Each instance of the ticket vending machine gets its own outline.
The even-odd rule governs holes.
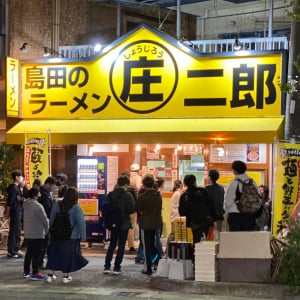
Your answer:
[[[104,243],[106,238],[106,231],[103,226],[103,222],[101,214],[101,209],[103,201],[107,191],[107,157],[102,156],[94,157],[81,157],[79,156],[77,160],[77,186],[79,194],[79,203],[85,215],[87,235],[87,240],[90,248],[93,242]]]

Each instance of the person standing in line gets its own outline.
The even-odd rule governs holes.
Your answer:
[[[61,211],[60,206],[63,211],[68,213],[72,229],[71,237],[67,240],[55,240],[51,239],[48,251],[48,255],[47,268],[49,269],[48,276],[46,281],[50,283],[56,279],[55,271],[63,271],[63,277],[62,282],[67,283],[72,282],[72,277],[68,274],[79,270],[88,264],[88,260],[83,257],[81,251],[80,242],[86,240],[86,225],[84,215],[82,210],[78,203],[79,196],[76,187],[68,187],[66,191],[63,199],[55,203],[51,212],[50,221],[50,228],[54,221],[57,213]]]
[[[21,223],[23,210],[22,201],[22,197],[21,192],[18,186],[20,182],[24,180],[22,174],[20,170],[14,170],[11,175],[13,182],[8,186],[7,191],[6,206],[4,214],[5,218],[10,218],[9,225],[9,230],[7,242],[7,258],[19,258],[23,256],[18,253],[20,248],[20,243]]]
[[[256,217],[255,214],[250,214],[242,213],[239,211],[235,202],[237,187],[241,193],[242,189],[242,184],[236,179],[239,179],[246,182],[249,178],[246,173],[247,169],[246,163],[245,162],[238,160],[232,162],[232,170],[235,177],[230,183],[227,188],[225,193],[224,200],[224,208],[227,215],[227,222],[229,226],[229,231],[254,231],[256,226],[255,221]],[[254,180],[253,179],[253,184],[258,188]]]
[[[209,228],[211,227],[216,219],[216,215],[214,207],[213,202],[210,198],[206,189],[196,186],[196,177],[192,174],[184,176],[184,184],[187,188],[181,195],[180,197],[179,212],[181,216],[186,216],[186,223],[187,227],[191,227],[193,236],[193,244],[200,242],[202,237],[208,235]]]
[[[37,178],[33,181],[32,188],[37,188],[39,190],[42,184],[42,181],[38,178]]]
[[[28,188],[25,180],[23,178],[23,181],[20,181],[18,185],[19,188],[21,193],[21,198],[20,200],[23,205],[24,201],[28,196]],[[24,238],[21,244],[20,248],[23,250],[25,247],[26,249],[26,239]],[[22,212],[21,225],[21,231],[24,227],[24,211]]]
[[[161,214],[161,227],[155,231],[155,244],[157,251],[157,256],[156,254],[154,258],[153,256],[152,262],[154,266],[155,269],[158,264],[159,260],[163,257],[164,253],[162,246],[161,240],[161,236],[163,229],[163,219]],[[164,179],[159,177],[157,177],[154,183],[154,189],[161,193],[161,189],[163,189],[164,183]]]
[[[256,228],[261,231],[267,231],[267,230],[271,231],[271,225],[272,205],[272,201],[269,196],[269,188],[265,185],[260,185],[259,188],[260,193],[262,201],[262,205],[260,215],[258,211],[258,215],[256,219]]]
[[[128,176],[122,175],[117,179],[117,184],[112,192],[107,195],[107,200],[115,201],[118,208],[120,208],[123,221],[122,224],[111,229],[110,243],[106,254],[105,261],[104,269],[103,273],[108,275],[111,271],[111,263],[115,249],[118,246],[117,254],[115,258],[113,272],[114,275],[118,275],[122,273],[121,264],[123,259],[126,242],[128,235],[128,231],[131,227],[131,223],[130,216],[135,210],[134,201],[132,194],[130,192],[126,191],[127,187],[130,183]]]
[[[48,232],[49,228],[49,222],[47,216],[43,207],[38,201],[40,194],[39,189],[35,188],[31,188],[28,192],[28,198],[25,200],[23,205],[24,209],[24,236],[26,239],[27,247],[24,262],[24,270],[23,277],[26,278],[30,277],[31,280],[45,280],[47,277],[40,273],[39,270],[40,259],[42,250],[43,242],[45,236]],[[31,274],[30,267],[32,265],[32,272]]]
[[[132,190],[133,188],[134,192],[134,199],[136,203],[137,193],[140,188],[142,184],[142,179],[140,175],[139,176],[140,166],[137,164],[132,164],[130,167],[129,177],[130,181],[130,185],[128,187],[130,190],[126,189],[129,191]],[[134,252],[136,251],[135,246],[135,232],[139,231],[137,227],[137,215],[136,211],[129,217],[131,218],[132,228],[129,229],[128,234],[127,243],[128,241],[128,247],[130,252]]]
[[[66,191],[68,187],[67,183],[68,179],[68,176],[64,173],[58,173],[56,176],[56,185],[58,188],[58,198],[61,199],[63,198]]]
[[[214,204],[214,206],[216,213],[216,226],[219,233],[222,229],[222,222],[224,219],[223,214],[224,216],[224,197],[225,191],[223,186],[217,183],[218,180],[220,176],[218,170],[214,169],[210,170],[208,175],[210,183],[205,187],[210,197]]]
[[[160,192],[153,188],[154,184],[154,178],[152,174],[148,174],[144,176],[142,181],[145,191],[138,197],[137,202],[137,212],[139,216],[139,222],[141,237],[144,253],[145,261],[144,268],[142,271],[143,274],[151,275],[153,273],[152,268],[152,259],[157,253],[155,242],[155,234],[157,229],[158,231],[161,227],[162,198]]]
[[[52,193],[54,189],[56,184],[56,180],[54,177],[50,176],[48,177],[47,177],[44,183],[40,188],[40,193],[41,195],[38,201],[43,207],[46,213],[48,219],[50,219],[52,208],[55,202],[53,198],[52,197]],[[45,236],[43,244],[41,256],[40,261],[40,268],[42,268],[44,264],[44,258],[47,252],[49,241],[49,237],[48,232]]]
[[[183,186],[181,181],[177,179],[176,179],[173,184],[173,188],[172,191],[173,191],[171,199],[170,219],[171,225],[171,230],[169,235],[168,236],[166,248],[167,249],[170,242],[175,240],[175,220],[180,217],[179,210],[179,202]]]

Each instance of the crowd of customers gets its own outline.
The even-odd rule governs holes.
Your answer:
[[[88,261],[82,256],[80,243],[86,240],[86,227],[84,214],[78,203],[79,195],[76,188],[68,185],[68,176],[61,172],[55,177],[49,175],[43,183],[37,177],[28,191],[21,170],[16,170],[11,173],[12,182],[7,189],[5,216],[10,219],[7,246],[7,258],[19,258],[23,256],[20,252],[21,228],[23,223],[24,235],[23,244],[26,248],[23,276],[36,280],[45,280],[50,283],[56,279],[56,272],[61,271],[63,284],[73,280],[69,273],[77,271],[87,265]],[[130,252],[136,253],[135,262],[143,264],[142,273],[148,275],[152,274],[161,258],[169,254],[163,250],[161,239],[163,221],[162,217],[163,199],[161,191],[164,185],[164,180],[149,173],[142,177],[139,173],[139,164],[132,164],[130,171],[124,170],[119,177],[113,190],[105,196],[104,203],[113,203],[114,209],[120,211],[121,223],[110,229],[109,244],[106,254],[103,274],[111,273],[118,275],[122,273],[122,264],[126,243]],[[256,214],[242,213],[236,203],[237,191],[242,189],[242,182],[249,180],[246,163],[239,161],[234,161],[231,165],[234,177],[226,188],[217,182],[220,177],[219,171],[215,169],[208,170],[208,184],[203,187],[197,186],[197,177],[192,174],[185,175],[183,181],[176,179],[173,183],[170,205],[170,220],[171,230],[168,236],[166,250],[171,241],[175,241],[175,223],[178,218],[185,217],[187,227],[191,228],[193,241],[193,245],[208,237],[212,228],[218,232],[223,230],[238,231],[269,230],[271,226],[271,216],[272,204],[270,199],[268,186],[262,185],[258,186],[253,180],[254,185],[260,193],[262,206]],[[57,214],[67,214],[71,228],[70,238],[62,240],[54,240],[49,233],[49,228],[54,225]],[[47,275],[42,274],[40,270],[45,268],[49,270]],[[56,188],[57,198],[53,199],[53,193]],[[113,256],[117,247],[117,252],[113,262]],[[47,254],[47,263],[44,262]],[[105,210],[104,205],[101,209]]]

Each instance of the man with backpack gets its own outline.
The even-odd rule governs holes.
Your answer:
[[[227,215],[227,222],[229,226],[229,231],[255,231],[255,221],[259,210],[261,205],[259,190],[254,180],[248,177],[246,173],[247,167],[243,161],[237,160],[232,163],[232,168],[235,178],[231,181],[226,190],[224,198],[224,208]]]
[[[213,224],[216,219],[216,214],[213,202],[210,198],[208,193],[206,189],[196,186],[196,178],[193,174],[184,176],[184,184],[187,188],[180,197],[179,210],[180,216],[186,216],[186,221],[187,227],[191,227],[193,235],[193,244],[200,242],[202,237],[207,237],[209,229]]]
[[[127,241],[128,231],[132,226],[130,216],[135,210],[134,199],[131,193],[126,191],[127,186],[130,184],[129,178],[125,175],[121,175],[117,180],[117,184],[112,192],[109,193],[104,200],[102,211],[104,219],[105,225],[111,232],[109,248],[108,248],[105,259],[104,274],[110,274],[111,263],[116,246],[118,246],[117,254],[115,258],[113,272],[114,275],[118,275],[122,273],[121,268],[121,264],[123,259],[126,242]]]

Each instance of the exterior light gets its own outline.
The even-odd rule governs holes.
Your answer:
[[[25,53],[28,52],[28,46],[27,48],[28,43],[24,42],[26,43],[23,43],[22,48],[21,46],[20,50]]]
[[[235,40],[235,42],[233,48],[235,51],[238,51],[242,49],[242,46],[239,40],[238,39],[237,37]]]

